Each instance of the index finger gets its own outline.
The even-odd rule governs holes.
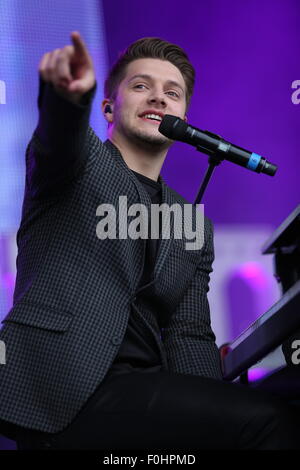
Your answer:
[[[88,51],[84,42],[79,32],[77,31],[73,31],[71,34],[72,41],[75,49],[75,52],[89,56]]]

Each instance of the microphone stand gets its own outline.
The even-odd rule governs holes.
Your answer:
[[[200,146],[196,146],[197,150],[201,152],[209,155],[209,160],[208,158],[209,165],[202,181],[197,195],[195,200],[193,204],[195,205],[200,203],[210,179],[214,170],[224,159],[219,152],[215,152],[211,150],[209,150]]]

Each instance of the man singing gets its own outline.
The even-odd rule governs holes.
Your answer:
[[[214,257],[212,223],[204,218],[204,242],[200,249],[187,250],[185,233],[181,239],[173,236],[178,227],[171,227],[170,237],[162,237],[163,216],[158,228],[160,237],[99,237],[99,205],[117,207],[120,196],[126,196],[128,208],[142,203],[150,216],[152,204],[179,205],[182,209],[188,202],[165,183],[160,174],[168,149],[174,143],[159,132],[158,128],[163,115],[170,114],[185,119],[194,85],[194,69],[182,48],[158,38],[143,38],[130,45],[110,70],[105,85],[105,98],[102,103],[103,114],[108,124],[108,138],[103,144],[89,125],[89,118],[97,84],[91,57],[79,33],[72,32],[72,44],[44,54],[39,65],[40,87],[38,100],[39,120],[26,151],[26,180],[21,223],[17,234],[18,254],[14,305],[4,320],[0,336],[6,345],[6,364],[0,367],[0,432],[17,440],[18,449],[283,449],[296,448],[295,425],[290,407],[278,398],[222,380],[221,361],[211,326],[207,292]],[[193,205],[191,215],[185,222],[195,224],[197,210]]]

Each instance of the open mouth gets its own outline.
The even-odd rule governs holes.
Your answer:
[[[138,116],[145,121],[147,121],[155,124],[158,125],[161,123],[162,119],[162,117],[160,115],[152,113],[147,113],[149,114],[145,114],[141,116]]]
[[[142,120],[150,122],[154,124],[159,125],[161,121],[159,120],[154,119],[152,118],[140,117]]]

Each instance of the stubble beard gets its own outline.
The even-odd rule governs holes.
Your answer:
[[[122,131],[126,136],[128,140],[133,141],[137,145],[146,149],[149,150],[153,149],[155,151],[159,150],[163,150],[169,148],[173,141],[162,135],[163,134],[157,135],[152,135],[142,130],[135,128],[125,128],[123,127]]]

